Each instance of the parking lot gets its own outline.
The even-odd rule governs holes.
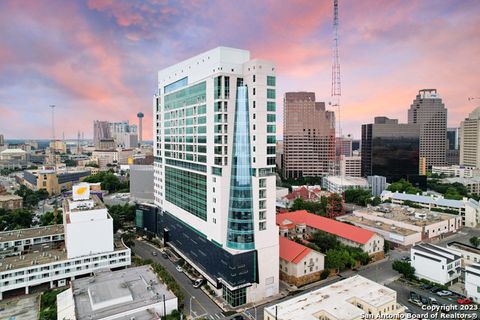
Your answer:
[[[461,315],[467,315],[478,316],[478,305],[461,305],[457,303],[457,300],[462,297],[455,294],[444,296],[440,296],[436,293],[432,292],[433,288],[427,289],[427,287],[419,285],[414,285],[398,280],[386,285],[397,292],[397,301],[408,308],[408,311],[414,314],[427,314],[430,316],[426,319],[437,319],[438,311],[427,311],[434,306],[445,306],[444,309],[451,309],[448,313],[444,311],[444,314],[451,314],[458,313],[457,317],[452,319],[462,319]],[[412,301],[411,296],[411,292],[418,296],[416,301]],[[471,309],[473,310],[460,310],[463,309]],[[448,305],[451,308],[447,308]]]

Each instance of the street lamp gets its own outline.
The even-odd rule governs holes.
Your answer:
[[[255,320],[257,319],[257,309],[255,304],[256,298],[256,293],[254,290],[254,295],[253,300],[254,298],[253,305],[255,316]]]
[[[192,296],[190,298],[190,306],[189,310],[190,318],[192,318],[192,299],[196,299],[194,298],[196,297]]]

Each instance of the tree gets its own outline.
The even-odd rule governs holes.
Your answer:
[[[415,268],[411,266],[409,262],[397,260],[393,262],[392,267],[395,270],[400,273],[407,279],[413,279],[415,274]]]
[[[73,167],[77,165],[77,162],[73,160],[69,159],[66,159],[64,162],[67,167]]]
[[[325,261],[325,267],[329,269],[335,269],[338,271],[345,269],[347,267],[351,267],[355,265],[356,261],[352,258],[347,250],[343,249],[330,249],[326,252]]]
[[[124,182],[120,181],[118,177],[109,171],[107,172],[100,172],[94,175],[88,177],[83,180],[84,182],[95,183],[100,182],[103,190],[107,190],[111,193],[118,192],[122,190],[129,191],[129,185],[128,181]]]
[[[47,212],[41,216],[40,217],[40,225],[43,226],[53,225],[62,223],[62,210],[58,210],[57,213],[56,217],[54,213],[55,212]]]
[[[391,249],[391,242],[390,242],[386,240],[384,242],[384,253],[387,254]]]
[[[409,194],[414,194],[423,192],[422,191],[422,190],[413,186],[410,182],[405,180],[406,179],[402,179],[398,181],[393,183],[389,186],[388,190],[394,192],[405,192]]]
[[[0,209],[0,231],[5,231],[18,229],[22,229],[31,227],[32,222],[33,218],[33,213],[29,210],[24,208],[22,209],[17,209],[12,211],[3,209]]]
[[[30,189],[23,185],[21,185],[19,189],[15,192],[15,194],[23,198],[23,205],[25,208],[29,208],[36,207],[40,201],[47,199],[49,196],[48,192],[44,189],[41,189],[37,191],[34,191]]]
[[[475,236],[471,238],[470,237],[469,241],[472,246],[476,247],[480,246],[480,238]]]
[[[114,233],[115,233],[120,229],[124,229],[125,225],[130,223],[130,224],[134,222],[135,218],[135,207],[128,204],[123,205],[115,205],[108,208],[109,213],[112,217],[113,221]]]
[[[314,233],[313,232],[310,242],[316,245],[320,250],[323,253],[327,252],[327,250],[336,248],[339,246],[339,242],[336,237],[336,236],[323,231],[318,231]]]
[[[290,207],[290,211],[307,210],[305,211],[319,215],[325,215],[325,208],[326,200],[325,202],[319,201],[321,202],[315,201],[306,201],[301,198],[296,198],[293,202],[292,206]]]

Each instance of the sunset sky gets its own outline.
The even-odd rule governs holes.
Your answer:
[[[287,91],[314,91],[319,101],[330,101],[332,29],[332,1],[260,1],[147,0],[143,1],[123,0],[56,1],[38,0],[0,0],[0,132],[7,138],[50,138],[50,104],[56,104],[56,131],[59,138],[64,131],[67,138],[73,138],[79,130],[85,132],[85,137],[92,137],[93,120],[136,121],[136,112],[145,112],[145,138],[151,139],[151,104],[156,85],[156,72],[169,65],[218,46],[228,46],[250,50],[252,57],[273,60],[277,65],[278,131],[282,135],[282,96]],[[340,0],[340,58],[342,77],[342,103],[341,120],[344,133],[353,133],[358,139],[361,124],[371,122],[374,116],[384,115],[406,121],[407,110],[420,88],[437,88],[448,109],[448,125],[455,126],[480,104],[480,1],[476,0],[447,1],[443,0],[399,1]],[[467,97],[479,97],[469,102]]]

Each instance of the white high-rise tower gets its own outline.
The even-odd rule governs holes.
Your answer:
[[[275,221],[275,146],[276,140],[275,107],[275,67],[272,62],[260,60],[250,60],[250,53],[244,50],[219,47],[162,70],[158,74],[158,93],[154,99],[154,130],[156,137],[154,144],[155,164],[155,203],[160,209],[158,217],[159,232],[166,242],[199,271],[231,306],[239,306],[249,302],[258,301],[278,293],[279,279],[279,254],[278,231]]]

